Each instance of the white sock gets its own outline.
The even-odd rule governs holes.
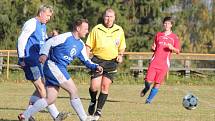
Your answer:
[[[48,104],[44,98],[37,100],[34,104],[33,106],[26,110],[25,110],[23,114],[27,120],[30,116],[32,116],[36,113],[48,106]]]
[[[50,114],[54,119],[58,116],[59,112],[56,107],[55,104],[52,104],[47,107],[47,108]]]
[[[86,120],[87,116],[87,115],[85,111],[81,102],[80,98],[75,98],[71,100],[70,101],[71,105],[77,114],[80,120],[82,121]]]
[[[30,98],[29,104],[27,108],[28,110],[31,106],[32,108],[32,106],[38,99],[42,99],[40,97],[32,95]]]

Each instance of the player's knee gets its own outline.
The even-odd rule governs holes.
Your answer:
[[[39,86],[37,89],[39,93],[42,98],[46,97],[46,91],[44,87]]]
[[[100,84],[100,82],[92,81],[91,85],[90,86],[91,91],[95,91],[94,92],[100,89],[101,82]]]
[[[101,89],[102,92],[107,93],[108,93],[110,85],[106,84],[102,84]]]
[[[71,98],[72,99],[78,97],[79,97],[78,94],[78,89],[76,88],[71,89],[67,90],[67,91],[69,94]]]
[[[49,105],[53,104],[55,101],[55,99],[53,98],[46,98],[46,100],[48,104]]]
[[[158,89],[159,87],[160,89],[160,84],[159,83],[155,83],[153,87]]]

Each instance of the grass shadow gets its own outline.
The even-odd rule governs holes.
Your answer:
[[[4,119],[0,119],[0,121],[17,121],[19,120],[14,120]]]

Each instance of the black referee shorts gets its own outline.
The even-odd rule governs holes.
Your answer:
[[[95,56],[91,59],[94,63],[98,64],[103,67],[103,74],[99,74],[99,73],[95,71],[91,71],[91,79],[96,78],[102,75],[108,78],[113,81],[115,75],[117,71],[117,67],[118,63],[116,60],[116,58],[115,58],[111,60],[107,60],[99,59],[99,58]]]

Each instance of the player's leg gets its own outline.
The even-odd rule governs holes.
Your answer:
[[[95,111],[96,101],[97,93],[100,88],[101,84],[102,76],[100,76],[92,79],[90,84],[89,93],[91,98],[90,103],[88,109],[88,111],[89,115],[93,115]]]
[[[143,97],[144,97],[146,93],[147,93],[150,88],[151,84],[151,81],[149,81],[145,80],[145,85],[144,89],[142,89],[141,93],[140,91],[140,96]]]
[[[149,95],[148,98],[147,98],[145,103],[148,104],[152,102],[153,98],[157,95],[159,87],[160,87],[160,84],[159,83],[155,83],[152,89],[151,90]]]
[[[27,108],[27,109],[31,107],[37,100],[41,98],[39,92],[36,90],[35,90],[30,98],[28,107]]]
[[[101,88],[100,94],[99,94],[97,106],[96,111],[94,115],[97,121],[101,116],[101,113],[107,99],[109,91],[110,85],[112,84],[112,80],[110,79],[113,79],[112,74],[111,77],[105,76],[102,77]]]
[[[81,121],[85,121],[87,119],[87,115],[84,109],[81,101],[78,94],[78,91],[72,79],[70,78],[69,80],[65,81],[63,81],[60,85],[61,87],[69,93],[70,97],[70,103],[73,108],[77,114],[79,118]]]
[[[27,80],[31,80],[32,84],[35,86],[35,90],[30,98],[28,107],[27,108],[27,109],[32,107],[33,104],[39,99],[41,99],[41,97],[46,95],[46,91],[43,83],[41,79],[42,76],[40,66],[28,67],[30,66],[25,66],[23,69],[23,70],[25,74],[25,76]],[[17,117],[19,118],[21,114]],[[33,117],[30,118],[33,119]]]
[[[48,62],[44,64],[43,69],[44,75],[46,78],[45,84],[47,88],[48,89],[50,90],[53,88],[50,89],[49,88],[49,87],[53,87],[54,88],[53,89],[57,90],[58,93],[58,89],[60,85],[60,83],[64,80],[66,80],[63,74],[57,65],[53,62],[49,60],[50,61],[46,61]],[[62,112],[59,113],[56,108],[53,102],[52,104],[50,104],[47,108],[55,121],[59,121],[63,120],[68,117],[68,114],[70,113]],[[49,94],[46,96],[55,97],[50,95],[52,94]],[[67,76],[70,77],[68,73],[67,74]],[[66,69],[63,70],[67,72]],[[47,99],[53,99],[51,98],[47,97],[49,98]],[[57,111],[58,113],[55,112]]]
[[[54,104],[56,99],[57,99],[57,96],[59,91],[59,87],[57,86],[47,86],[47,97],[46,99],[48,104],[47,108],[51,115],[54,121],[61,121],[67,118],[69,113],[65,112],[56,113],[57,108],[56,107]]]
[[[151,84],[154,80],[155,78],[156,72],[155,68],[149,67],[147,71],[147,73],[145,79],[144,78],[145,82],[144,83],[145,87],[141,90],[140,95],[142,97],[144,97],[147,92],[149,91]]]
[[[58,93],[59,89],[58,87],[48,87],[47,90],[47,98],[42,98],[36,101],[33,106],[25,111],[24,111],[23,115],[26,119],[30,119],[28,118],[33,115],[41,110],[42,110],[48,106],[49,105],[54,103],[56,98],[57,98]]]
[[[36,90],[39,94],[41,98],[45,98],[46,97],[46,93],[45,84],[44,85],[45,81],[44,76],[42,70],[43,70],[41,65],[38,66],[39,69],[37,73],[41,73],[40,74],[40,75],[39,77],[38,76],[35,76],[36,74],[35,74],[34,73],[35,73],[36,73],[36,70],[32,71],[33,72],[34,72],[33,75],[34,74],[34,76],[34,77],[38,77],[37,81],[36,79],[36,81],[33,81],[34,87],[35,85]],[[53,118],[55,119],[60,113],[59,112],[55,105],[56,104],[50,104],[52,105],[48,105],[47,108],[48,111],[52,117]]]
[[[148,97],[146,100],[146,103],[151,103],[154,98],[157,94],[159,90],[161,83],[163,82],[167,71],[163,69],[164,70],[160,69],[157,69],[156,72],[155,80],[153,88],[152,88]]]
[[[44,65],[44,74],[46,78],[46,85],[56,85],[61,87],[69,93],[70,97],[71,106],[72,106],[77,113],[79,117],[81,120],[86,118],[87,116],[85,112],[79,97],[77,89],[74,83],[70,77],[70,74],[68,73],[66,68],[55,64],[55,63],[50,60]]]

